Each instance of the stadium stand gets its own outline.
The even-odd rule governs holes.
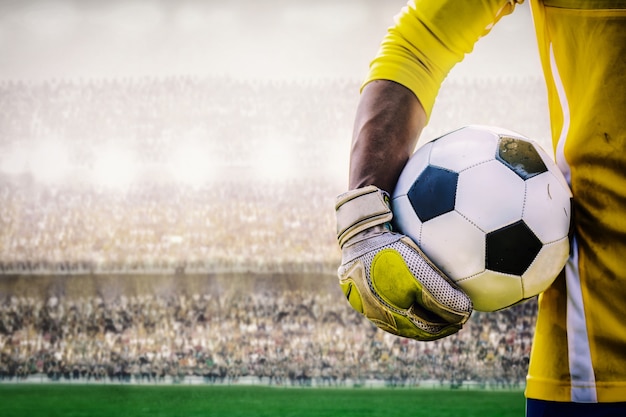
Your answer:
[[[317,275],[333,282],[340,255],[334,235],[334,197],[345,189],[350,132],[359,86],[355,80],[295,82],[267,82],[183,76],[166,78],[24,81],[0,81],[0,380],[43,375],[52,380],[172,381],[197,376],[208,382],[230,382],[252,377],[275,384],[334,385],[375,380],[391,385],[415,385],[427,379],[456,387],[469,380],[485,386],[503,387],[523,385],[535,316],[535,301],[493,314],[476,313],[461,334],[437,342],[423,343],[395,338],[374,329],[349,308],[332,284],[312,292],[293,284]],[[498,124],[545,142],[547,128],[541,82],[533,79],[458,81],[446,83],[424,137],[430,139],[466,123]],[[294,280],[288,287],[236,292],[197,291],[170,284],[167,292],[157,293],[151,288],[106,296],[94,290],[79,295],[69,290],[70,278],[79,279],[84,288],[100,277],[119,276],[130,282],[165,278],[176,283],[193,276],[270,275],[277,281],[290,277]],[[133,174],[122,185],[103,182],[96,172],[103,155],[110,149],[117,149],[119,171],[124,153],[132,156]],[[174,157],[180,149],[196,144],[211,170],[182,180]],[[27,289],[36,281],[40,293]]]
[[[183,382],[185,378],[200,377],[207,383],[237,383],[241,378],[254,377],[259,383],[311,386],[344,386],[376,381],[392,386],[416,386],[425,381],[437,381],[440,385],[458,388],[467,383],[493,388],[511,388],[523,386],[529,356],[536,304],[532,301],[498,313],[475,313],[464,329],[458,334],[436,342],[424,343],[395,337],[379,330],[348,307],[337,292],[267,289],[260,291],[227,291],[220,295],[208,292],[187,294],[176,291],[168,296],[163,294],[122,295],[108,300],[100,296],[75,297],[53,296],[44,299],[31,296],[9,296],[0,307],[0,380],[17,381],[36,376],[54,381],[149,382],[172,381]]]

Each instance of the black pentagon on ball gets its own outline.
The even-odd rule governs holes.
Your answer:
[[[407,196],[416,214],[421,221],[425,222],[438,216],[454,210],[456,197],[456,192],[458,180],[458,173],[435,166],[429,165],[425,169],[418,177],[408,191]]]
[[[490,270],[507,274],[522,275],[532,263],[542,248],[542,243],[528,226],[521,220],[492,232],[486,234],[486,268]]]
[[[499,161],[503,163],[524,180],[526,180],[534,176],[542,173],[548,171],[546,166],[536,149],[532,143],[518,138],[506,137],[501,137],[499,141],[498,150],[496,157]]]

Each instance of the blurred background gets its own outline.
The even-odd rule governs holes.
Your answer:
[[[361,82],[385,32],[405,1],[198,1],[0,0],[0,379],[161,380],[238,381],[243,378],[275,383],[335,383],[342,380],[416,384],[421,380],[501,386],[523,384],[535,316],[533,301],[501,313],[475,314],[462,332],[441,342],[420,343],[383,335],[349,308],[335,282],[340,255],[335,241],[334,198],[345,190],[352,123]],[[503,19],[446,80],[422,142],[466,124],[492,124],[518,131],[549,147],[547,108],[528,4]]]

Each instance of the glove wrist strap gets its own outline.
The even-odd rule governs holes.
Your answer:
[[[372,227],[392,221],[393,215],[388,203],[389,195],[384,191],[374,186],[367,186],[359,189],[349,191],[337,197],[335,208],[337,221],[337,237],[341,248],[345,243],[359,233]]]

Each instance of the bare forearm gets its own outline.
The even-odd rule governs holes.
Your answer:
[[[353,189],[369,185],[374,185],[390,193],[392,192],[402,169],[413,152],[419,136],[426,122],[426,115],[416,96],[404,86],[390,81],[378,80],[371,82],[364,87],[357,110],[355,121],[350,161],[349,188]]]

